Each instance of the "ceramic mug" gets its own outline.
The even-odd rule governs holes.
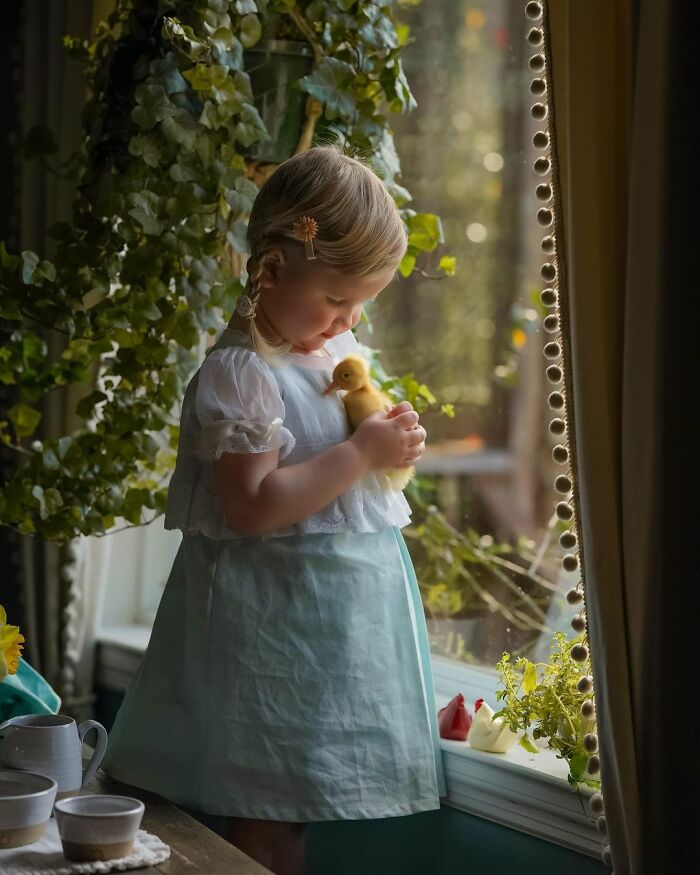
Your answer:
[[[12,718],[0,724],[0,767],[34,772],[51,777],[57,782],[59,799],[77,792],[92,779],[106,751],[108,735],[106,730],[98,721],[86,720],[78,726],[73,718],[65,715],[25,715]],[[84,777],[82,773],[82,743],[87,732],[93,728],[97,730],[97,744]]]
[[[143,802],[134,798],[112,795],[82,795],[58,801],[55,807],[55,813],[65,857],[69,860],[85,862],[110,860],[127,856],[132,852],[135,838],[145,810]]]

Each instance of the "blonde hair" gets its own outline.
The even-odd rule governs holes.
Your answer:
[[[273,248],[281,248],[288,253],[304,253],[304,244],[293,236],[293,223],[302,216],[312,217],[318,225],[317,236],[312,240],[318,263],[350,276],[366,277],[396,270],[407,249],[407,233],[397,207],[385,184],[369,166],[334,144],[315,147],[295,155],[281,164],[263,184],[253,204],[247,230],[247,237],[250,254],[247,264],[248,278],[246,294],[257,303],[266,256]],[[271,363],[276,363],[280,355],[289,351],[289,345],[275,344],[264,338],[254,318],[250,320],[251,338],[257,353]]]

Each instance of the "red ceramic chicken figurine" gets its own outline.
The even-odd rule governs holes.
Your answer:
[[[465,708],[463,695],[459,692],[449,703],[438,712],[439,733],[442,738],[453,740],[466,741],[472,722],[472,716]]]

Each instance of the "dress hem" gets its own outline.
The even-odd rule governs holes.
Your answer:
[[[383,809],[379,812],[361,808],[345,810],[334,809],[328,810],[292,808],[286,809],[264,806],[240,806],[232,813],[230,807],[212,806],[191,808],[206,814],[227,817],[240,817],[291,822],[315,822],[341,820],[373,820],[408,815],[430,810],[438,810],[441,806],[439,797],[432,796]]]
[[[337,807],[331,808],[306,808],[298,806],[286,809],[267,805],[251,805],[231,803],[224,805],[189,799],[178,798],[173,794],[167,796],[158,787],[138,785],[127,778],[104,772],[110,780],[127,784],[132,787],[157,794],[173,804],[188,811],[212,816],[263,819],[288,822],[313,822],[343,820],[371,820],[408,815],[430,810],[438,810],[441,806],[441,798],[435,793],[405,803],[397,804],[375,811],[371,808],[361,808],[341,809]]]

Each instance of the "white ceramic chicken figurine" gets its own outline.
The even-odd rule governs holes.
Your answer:
[[[494,712],[483,699],[477,699],[474,705],[475,715],[468,736],[468,742],[471,747],[482,751],[498,753],[506,753],[517,740],[517,733],[513,732],[508,725],[500,718],[493,719]]]

